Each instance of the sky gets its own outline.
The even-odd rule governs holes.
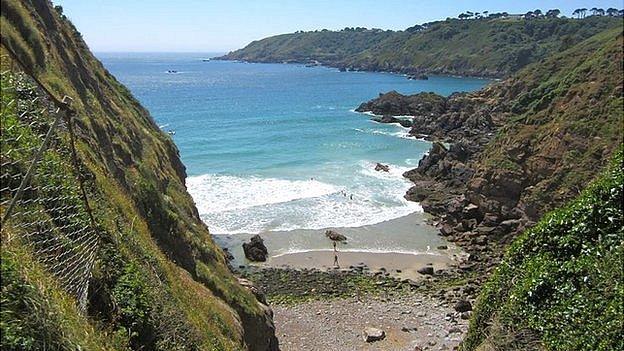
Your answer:
[[[575,8],[623,8],[623,0],[594,0],[586,1],[568,0],[538,1],[534,0],[508,1],[480,0],[428,0],[220,0],[53,0],[54,4],[63,6],[64,11],[82,34],[90,48],[96,52],[225,52],[243,47],[249,42],[273,35],[303,30],[329,29],[336,30],[348,27],[362,27],[401,30],[414,25],[455,16],[465,11],[522,13],[539,8],[543,11],[554,8],[560,9],[563,15],[570,16]]]

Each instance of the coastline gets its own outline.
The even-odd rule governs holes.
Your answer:
[[[226,61],[253,64],[286,64],[303,65],[309,68],[320,66],[321,67],[337,69],[343,72],[361,72],[394,74],[404,76],[407,80],[414,74],[407,71],[395,70],[373,70],[362,67],[346,67],[342,65],[323,62],[317,62],[289,60],[253,60],[233,58],[227,58],[227,53],[226,55],[210,58],[211,61]],[[474,74],[467,72],[443,71],[439,71],[423,69],[424,70],[418,70],[418,74],[424,74],[430,76],[465,78],[483,79],[499,81],[504,79],[510,74],[501,72],[494,74]]]

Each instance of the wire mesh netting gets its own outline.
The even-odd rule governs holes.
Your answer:
[[[7,71],[1,73],[0,148],[0,203],[2,223],[2,240],[18,240],[30,248],[35,258],[39,261],[56,277],[63,288],[77,299],[80,308],[84,310],[86,304],[88,285],[98,245],[98,238],[90,220],[86,199],[82,196],[76,163],[72,156],[70,133],[64,113],[24,74]]]

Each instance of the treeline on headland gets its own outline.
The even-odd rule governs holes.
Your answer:
[[[579,12],[574,14],[580,19],[559,17],[558,10],[547,10],[544,15],[540,9],[519,15],[504,13],[461,13],[460,17],[416,25],[401,31],[347,27],[341,31],[320,30],[279,35],[252,42],[244,48],[229,53],[218,59],[254,62],[319,64],[346,70],[381,71],[404,73],[409,75],[438,74],[495,77],[506,76],[533,62],[537,62],[555,53],[566,49],[606,29],[622,25],[621,10],[608,9],[609,16],[594,15],[585,17]]]

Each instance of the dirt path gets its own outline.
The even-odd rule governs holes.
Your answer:
[[[312,350],[316,351],[407,350],[453,350],[459,343],[467,328],[468,321],[461,318],[459,313],[455,312],[453,307],[433,298],[416,293],[401,296],[393,296],[390,300],[383,297],[366,296],[359,301],[355,298],[342,298],[323,301],[311,301],[290,306],[282,305],[273,306],[274,318],[281,349],[285,351],[295,351]],[[370,343],[364,342],[363,333],[365,327],[375,327],[383,330],[386,335],[385,339]]]

